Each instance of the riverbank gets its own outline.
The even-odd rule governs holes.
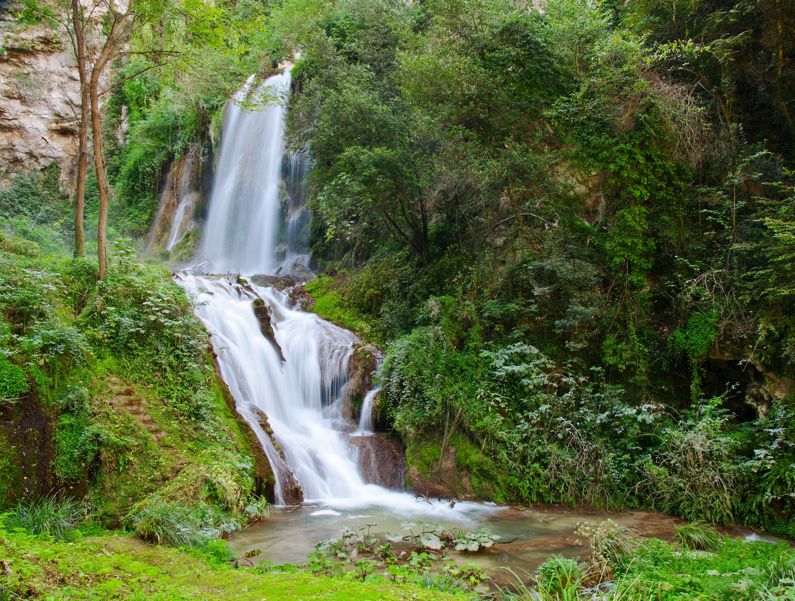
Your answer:
[[[232,559],[223,541],[216,541],[201,550],[150,545],[123,532],[103,532],[85,536],[74,530],[62,541],[0,526],[0,599],[37,598],[55,599],[240,600],[413,600],[496,599],[518,601],[533,599],[610,599],[626,601],[711,599],[792,601],[795,590],[795,553],[787,544],[725,536],[699,542],[692,530],[675,532],[674,543],[652,538],[642,540],[622,539],[603,524],[586,533],[591,545],[582,547],[586,560],[578,563],[555,553],[534,574],[515,569],[505,588],[490,585],[476,567],[447,562],[441,567],[432,567],[426,553],[413,553],[410,560],[386,559],[380,563],[363,554],[337,562],[323,561],[317,556],[309,564],[274,567],[269,561],[253,568],[254,559]],[[559,588],[570,591],[565,598],[548,594],[560,569],[570,570],[570,581],[558,582]],[[475,578],[479,593],[455,588],[467,584],[460,577]]]

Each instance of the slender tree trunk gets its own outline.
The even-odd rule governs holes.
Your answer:
[[[74,257],[83,257],[85,250],[85,230],[84,219],[85,197],[85,184],[88,160],[87,133],[89,122],[89,97],[81,91],[81,115],[79,127],[78,146],[78,164],[76,188]]]
[[[81,104],[78,139],[78,158],[76,186],[74,257],[83,257],[85,250],[85,228],[84,223],[85,187],[88,159],[88,136],[90,101],[88,90],[87,59],[85,41],[85,23],[81,14],[82,10],[79,0],[71,0],[72,10],[71,17],[74,36],[74,49],[79,73]]]
[[[99,209],[97,233],[98,255],[98,280],[104,279],[107,272],[107,257],[106,240],[107,218],[110,195],[110,188],[105,161],[102,136],[102,118],[99,105],[99,81],[104,68],[116,54],[118,48],[124,41],[129,32],[132,12],[135,0],[129,0],[126,13],[116,13],[110,5],[111,23],[105,42],[99,55],[92,67],[88,93],[90,98],[94,159],[99,195]]]
[[[106,247],[106,236],[107,216],[110,193],[110,188],[107,175],[102,139],[102,122],[99,104],[99,80],[104,64],[100,59],[93,67],[89,88],[94,155],[94,159],[99,195],[99,210],[97,234],[99,272],[97,276],[100,280],[104,279],[107,270]]]

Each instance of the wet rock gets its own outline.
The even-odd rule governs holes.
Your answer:
[[[291,275],[275,275],[257,274],[250,277],[251,282],[259,286],[268,287],[272,287],[280,291],[283,291],[292,287],[300,283],[301,280]]]
[[[158,249],[167,249],[171,241],[176,245],[190,230],[194,224],[194,215],[202,199],[201,185],[203,166],[199,147],[193,144],[187,152],[177,158],[168,165],[160,193],[160,200],[157,212],[147,237],[147,253],[151,255]],[[173,232],[176,236],[176,240],[170,241]],[[175,219],[180,222],[175,224]]]
[[[296,308],[307,311],[311,310],[315,303],[314,298],[305,289],[302,285],[296,285],[290,289],[289,295],[292,303]]]
[[[274,489],[275,483],[275,477],[270,462],[261,445],[256,433],[238,410],[235,400],[221,374],[217,356],[211,344],[208,342],[209,350],[213,356],[216,378],[227,406],[234,416],[247,442],[254,459],[255,488],[253,492],[257,495],[264,495],[272,503],[275,499]],[[268,418],[263,414],[266,424]]]
[[[252,303],[254,313],[259,323],[262,334],[270,343],[277,352],[282,362],[286,360],[282,350],[276,339],[274,330],[272,325],[270,311],[262,298],[256,297]]]
[[[255,408],[255,412],[258,424],[269,438],[273,446],[281,458],[283,464],[278,467],[279,471],[279,476],[282,486],[282,495],[285,503],[289,505],[300,505],[304,499],[303,492],[295,476],[289,468],[287,468],[286,459],[283,449],[275,436],[266,414],[260,408]]]
[[[344,415],[350,419],[354,419],[353,399],[362,400],[373,387],[373,376],[376,370],[381,351],[372,345],[366,344],[357,344],[349,361],[348,374],[348,381],[345,392],[345,400],[343,409]]]
[[[394,489],[404,489],[405,461],[403,445],[398,441],[379,434],[365,436],[353,436],[349,437],[349,443],[355,450],[362,474],[366,482],[375,484]]]

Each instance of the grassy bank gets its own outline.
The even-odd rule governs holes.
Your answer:
[[[0,368],[3,382],[0,394],[0,449],[6,451],[0,461],[0,507],[58,492],[69,497],[85,499],[97,521],[107,527],[128,526],[153,539],[180,529],[193,531],[197,538],[242,526],[265,506],[256,493],[262,490],[269,474],[258,473],[241,423],[226,404],[208,348],[206,333],[194,316],[188,299],[164,268],[141,264],[123,244],[114,249],[110,276],[98,283],[94,262],[43,251],[37,243],[0,233]]]
[[[3,576],[0,580],[0,600],[36,597],[51,599],[126,599],[171,600],[192,599],[235,600],[279,600],[316,599],[345,601],[351,599],[374,601],[412,599],[421,601],[462,599],[461,596],[383,582],[358,582],[346,579],[317,576],[305,572],[285,573],[267,573],[249,569],[236,569],[222,561],[183,550],[149,545],[129,536],[113,534],[85,538],[74,542],[56,542],[20,532],[11,533],[0,530],[0,553],[3,558]]]

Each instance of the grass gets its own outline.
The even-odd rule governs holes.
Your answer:
[[[696,550],[683,545],[676,546],[657,539],[636,540],[631,553],[610,561],[609,572],[603,572],[599,557],[592,557],[590,566],[567,558],[552,556],[539,567],[534,576],[526,573],[519,574],[509,569],[513,582],[510,590],[502,589],[499,597],[504,601],[593,601],[595,589],[586,587],[602,582],[601,577],[607,576],[611,582],[609,586],[600,588],[603,592],[602,601],[753,601],[795,601],[795,549],[784,543],[775,544],[720,536],[704,525],[698,523],[693,529],[683,527],[677,537],[689,544],[703,544],[708,540],[713,551]],[[606,533],[611,528],[600,528]],[[595,555],[604,554],[597,549]]]
[[[59,499],[54,496],[47,496],[42,499],[33,502],[21,504],[4,516],[3,522],[8,529],[25,529],[32,533],[42,535],[48,535],[56,539],[66,539],[79,525],[86,516],[86,509],[84,504],[69,498]]]
[[[75,599],[91,600],[124,599],[154,601],[198,599],[217,600],[280,600],[371,601],[392,600],[441,601],[467,598],[463,596],[383,581],[362,581],[317,576],[304,572],[281,572],[265,573],[252,569],[238,569],[211,560],[199,554],[171,548],[151,546],[129,536],[110,535],[83,539],[72,543],[53,542],[22,532],[11,533],[0,530],[0,555],[9,567],[7,574],[0,582],[0,598],[37,597],[60,600]]]
[[[676,548],[660,540],[651,539],[640,543],[622,570],[617,570],[617,593],[622,599],[642,601],[648,600],[663,601],[717,600],[722,599],[738,601],[767,598],[774,599],[795,599],[795,551],[785,544],[774,544],[762,541],[752,542],[726,537],[720,539],[712,552]]]
[[[684,548],[709,551],[713,550],[720,544],[720,538],[717,532],[711,527],[699,522],[692,522],[675,528],[675,537],[680,546]]]

